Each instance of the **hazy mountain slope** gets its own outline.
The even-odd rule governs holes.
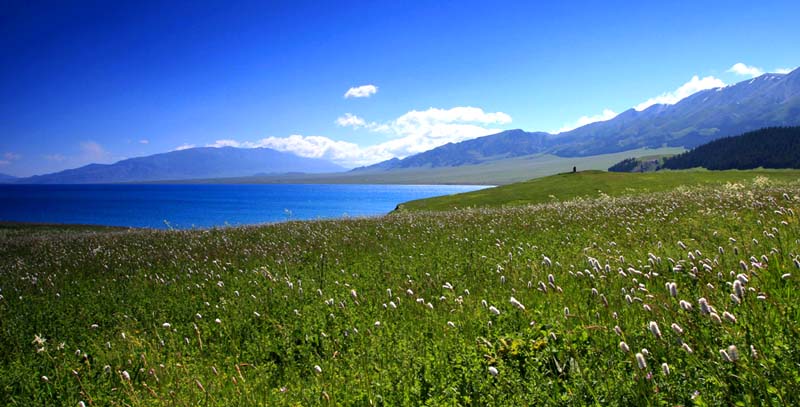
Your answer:
[[[406,168],[435,167],[445,167],[480,164],[484,162],[536,154],[546,151],[553,136],[544,132],[530,133],[519,129],[515,129],[458,143],[449,143],[431,150],[401,159],[394,159],[382,162],[371,166],[354,169],[353,172],[357,172]]]
[[[10,183],[15,181],[16,179],[17,181],[17,177],[12,176],[5,174],[0,173],[0,183]]]
[[[92,164],[82,167],[49,174],[31,177],[17,180],[18,183],[45,183],[49,184],[62,183],[66,184],[77,183],[107,183],[145,181],[195,179],[200,178],[248,176],[259,174],[276,174],[294,172],[317,173],[343,171],[343,168],[326,160],[300,157],[287,153],[265,148],[250,149],[227,147],[220,148],[202,147],[128,159],[112,164]]]
[[[800,68],[788,74],[767,74],[726,87],[701,91],[673,105],[654,105],[642,111],[630,109],[607,121],[594,123],[556,135],[544,133],[528,133],[521,130],[511,130],[454,144],[449,144],[399,160],[395,159],[353,171],[383,171],[400,169],[467,165],[518,156],[540,153],[548,153],[563,157],[572,157],[614,153],[638,148],[679,147],[691,148],[716,139],[771,126],[787,126],[800,125]]]
[[[788,126],[800,124],[800,69],[788,74],[768,74],[727,87],[702,91],[686,98],[674,105],[655,105],[641,112],[631,109],[608,121],[595,123],[558,135],[557,145],[552,152],[563,156],[596,154],[641,147],[673,146],[694,147],[721,137],[731,136],[769,126]]]

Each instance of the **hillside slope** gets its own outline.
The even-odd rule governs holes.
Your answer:
[[[616,196],[671,190],[680,186],[688,186],[731,183],[737,182],[744,183],[752,182],[756,177],[765,177],[774,182],[796,181],[800,176],[800,170],[753,170],[748,171],[672,171],[641,173],[622,173],[598,171],[586,171],[575,173],[565,173],[502,186],[465,193],[413,201],[398,205],[398,211],[443,210],[472,207],[495,207],[521,205],[560,201],[578,198],[591,198],[603,195]]]
[[[688,152],[668,158],[662,163],[662,168],[673,169],[685,169],[697,167],[701,167],[712,170],[767,168],[800,168],[800,127],[787,127],[783,128],[767,128],[751,132],[738,136],[719,139],[696,148]]]

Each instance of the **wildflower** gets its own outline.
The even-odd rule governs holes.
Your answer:
[[[389,304],[390,307],[394,309],[398,308],[397,307],[397,305],[392,301],[390,301]]]
[[[753,359],[757,359],[759,355],[754,346],[752,345],[750,345],[751,356]]]
[[[41,376],[41,381],[46,383],[49,382],[49,378],[46,376]]]
[[[726,311],[723,314],[723,318],[724,318],[730,322],[732,323],[736,323],[736,317],[732,314]]]
[[[171,324],[167,322],[166,322],[162,324],[162,327],[167,329],[171,328]]]
[[[451,321],[447,321],[447,325],[451,328],[456,328],[455,323]]]
[[[489,368],[488,366],[488,372],[494,377],[496,377],[497,376],[499,372],[498,371],[494,366],[490,366]]]
[[[682,335],[684,331],[683,330],[677,323],[672,323],[671,326],[672,330],[678,335]]]
[[[701,313],[706,314],[712,313],[711,312],[711,311],[707,301],[705,298],[701,298],[698,300],[699,306],[700,304]]]
[[[720,323],[722,322],[718,314],[714,312],[711,312],[709,315],[713,322],[714,321],[716,323]]]
[[[677,288],[677,284],[674,282],[667,282],[666,285],[667,289],[672,297],[677,297],[678,293]]]
[[[734,281],[733,286],[733,292],[736,296],[740,298],[744,298],[744,293],[743,286],[741,280],[738,279]]]
[[[734,361],[726,350],[727,349],[720,349],[719,352],[723,359],[728,362],[732,362]]]
[[[686,343],[684,343],[683,342],[682,347],[687,353],[692,354],[693,352],[692,348]]]
[[[216,324],[220,324],[223,322],[218,318],[216,318],[215,321]]]
[[[42,346],[46,343],[46,339],[39,334],[36,334],[32,343],[38,346]]]
[[[783,280],[787,280],[791,278],[792,275],[790,273],[786,273],[781,276],[781,277]]]
[[[687,301],[683,300],[679,300],[681,301],[679,302],[680,306],[683,310],[688,312],[692,311],[693,307],[692,304]]]
[[[510,303],[514,306],[524,311],[526,307],[513,297],[510,298]]]
[[[564,312],[565,319],[566,318],[570,316],[570,311],[568,307],[565,307],[563,312]]]
[[[622,336],[622,332],[621,328],[617,325],[614,326],[614,331],[618,336]]]
[[[353,296],[353,299],[357,299],[358,296],[356,291],[355,289],[351,289],[350,294],[352,298]]]
[[[500,315],[500,311],[495,307],[494,306],[490,306],[489,309],[490,312],[496,315]]]
[[[131,379],[130,375],[129,374],[126,370],[123,370],[121,373],[122,376],[125,381],[130,381]]]
[[[636,358],[639,369],[644,370],[647,368],[647,364],[644,355],[641,353],[636,353],[635,358]]]
[[[314,367],[313,368],[316,373],[321,374],[322,372],[322,368],[318,365],[314,365]]]
[[[539,290],[545,293],[547,292],[547,287],[545,283],[541,281],[539,281],[538,286],[538,290]]]
[[[732,293],[730,295],[731,300],[738,305],[741,304],[741,300],[739,296],[736,295],[738,294]]]
[[[649,329],[653,335],[660,339],[662,335],[660,330],[656,322],[654,321],[650,321],[649,324]]]
[[[380,321],[376,321],[374,324],[375,327],[379,327],[381,326],[381,322]]]
[[[668,364],[666,363],[662,363],[661,365],[662,371],[665,376],[668,376],[670,373],[670,369]]]
[[[628,345],[623,341],[622,340],[619,344],[619,347],[621,351],[626,353],[630,352],[630,349]]]

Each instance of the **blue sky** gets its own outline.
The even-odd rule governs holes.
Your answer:
[[[800,2],[748,2],[726,1],[672,2],[453,2],[428,1],[301,2],[109,2],[105,1],[47,2],[11,1],[0,9],[0,172],[20,176],[168,151],[181,147],[214,145],[265,146],[330,159],[349,167],[411,154],[443,144],[513,128],[554,132],[594,120],[605,119],[649,100],[671,103],[699,89],[734,83],[760,73],[800,66],[800,45],[796,31]]]

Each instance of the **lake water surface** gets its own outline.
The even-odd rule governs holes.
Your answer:
[[[252,224],[280,221],[381,215],[393,210],[397,204],[411,200],[477,190],[486,186],[418,185],[268,185],[0,185],[0,221],[85,224],[159,228],[184,228]]]

